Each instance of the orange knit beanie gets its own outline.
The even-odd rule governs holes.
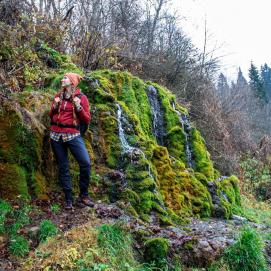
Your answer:
[[[73,86],[76,87],[77,87],[77,86],[81,80],[82,78],[79,74],[73,73],[67,73],[63,75],[66,76],[70,79],[70,80]]]

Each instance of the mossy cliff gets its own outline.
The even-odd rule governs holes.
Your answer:
[[[92,121],[85,137],[86,144],[92,161],[92,183],[89,192],[96,198],[105,201],[113,201],[124,202],[126,211],[147,221],[155,217],[162,223],[170,224],[182,217],[193,215],[204,217],[208,217],[214,214],[214,195],[208,191],[210,183],[216,183],[215,196],[219,198],[223,216],[230,217],[240,204],[238,185],[238,180],[234,177],[219,179],[219,172],[214,169],[213,163],[199,131],[194,127],[187,127],[187,123],[182,123],[182,117],[187,118],[188,114],[187,109],[178,104],[174,95],[168,90],[163,87],[151,82],[145,82],[127,72],[115,72],[107,70],[98,70],[85,75],[79,86],[90,101]],[[59,88],[59,82],[66,69],[67,64],[61,69],[51,71],[46,78],[43,88],[35,91],[28,86],[24,92],[13,94],[1,99],[0,132],[0,184],[1,198],[13,198],[19,196],[26,198],[33,197],[46,198],[49,191],[58,189],[56,168],[50,147],[48,135],[49,120],[48,113],[53,96]],[[71,171],[75,185],[78,175],[78,170],[75,162],[72,158]],[[70,64],[69,71],[75,68]]]

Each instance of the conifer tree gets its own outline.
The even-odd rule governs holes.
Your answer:
[[[269,66],[265,63],[262,67],[261,65],[261,79],[263,88],[263,92],[264,92],[267,99],[269,102],[271,95],[271,70]]]
[[[250,78],[249,84],[251,88],[254,92],[256,96],[257,97],[264,102],[267,102],[267,99],[265,93],[263,89],[263,84],[258,71],[257,67],[251,62],[251,65],[249,69],[249,80]]]
[[[226,76],[222,73],[221,72],[218,78],[217,86],[217,90],[219,95],[224,95],[229,91],[229,87]]]
[[[236,84],[238,88],[244,88],[248,86],[248,85],[247,81],[243,75],[243,74],[240,67],[239,68],[238,73],[237,82]]]

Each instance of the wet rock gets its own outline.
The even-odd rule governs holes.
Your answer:
[[[125,176],[121,171],[115,170],[110,172],[107,174],[108,177],[114,180],[123,180]]]
[[[96,213],[99,218],[114,218],[114,219],[118,218],[124,214],[124,212],[119,208],[113,205],[109,205],[101,204],[97,206],[95,212],[96,210]]]
[[[215,182],[211,182],[211,181],[207,183],[207,187],[210,194],[212,198],[213,208],[212,216],[218,218],[224,218],[225,216],[225,209],[222,207],[220,198],[218,197],[217,192],[217,186]],[[227,198],[226,199],[227,201]]]
[[[33,227],[26,229],[27,233],[30,237],[32,237],[36,238],[38,235],[40,227],[38,226],[33,226]]]
[[[158,144],[163,146],[164,144],[164,137],[165,133],[164,128],[165,127],[164,122],[164,113],[162,109],[161,102],[158,95],[157,90],[154,86],[151,85],[147,87],[146,91],[151,107],[152,120],[152,124],[153,134],[155,135]]]
[[[248,220],[246,218],[236,215],[232,215],[232,219],[235,223],[240,224],[246,223]]]
[[[98,80],[92,77],[86,76],[82,78],[84,79],[83,80],[88,83],[89,86],[93,88],[98,88],[100,85]]]

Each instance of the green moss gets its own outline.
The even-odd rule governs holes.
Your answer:
[[[168,224],[192,215],[204,217],[211,215],[212,201],[206,187],[208,181],[213,180],[219,176],[219,172],[214,170],[212,162],[204,141],[199,132],[194,127],[191,132],[191,142],[195,163],[195,169],[186,169],[185,136],[177,112],[172,108],[173,102],[177,110],[184,114],[188,114],[187,110],[177,103],[175,95],[163,87],[150,82],[146,83],[127,72],[104,70],[98,70],[88,74],[84,77],[79,86],[89,99],[92,118],[86,144],[94,165],[105,169],[101,174],[107,172],[108,168],[123,170],[129,187],[118,197],[128,205],[130,201],[130,212],[135,215],[139,214],[142,219],[148,220],[151,212],[156,210],[161,224]],[[5,131],[0,134],[4,139],[0,143],[1,164],[11,163],[25,172],[25,180],[29,191],[40,198],[45,196],[48,191],[50,180],[56,178],[55,169],[52,165],[49,171],[47,166],[52,160],[52,156],[45,157],[46,141],[43,137],[43,124],[39,127],[25,122],[21,112],[8,109],[9,122],[5,121],[7,115],[3,114],[0,118],[0,131]],[[23,107],[32,113],[36,121],[40,121],[49,125],[48,111],[44,107],[49,108],[53,95],[59,88],[59,83],[65,72],[74,71],[83,75],[82,71],[72,65],[69,59],[53,50],[46,48],[42,50],[56,62],[59,68],[48,73],[45,83],[45,88],[38,92],[27,92],[13,96],[19,103]],[[158,146],[152,131],[152,118],[150,104],[145,90],[151,83],[157,90],[164,115],[165,127],[165,146]],[[124,154],[119,137],[116,101],[121,106],[123,113],[123,125],[127,141],[130,145],[141,149],[145,155],[136,152],[132,155]],[[237,192],[238,185],[228,184],[222,182],[220,190],[224,192],[230,200],[224,203],[227,213],[231,213],[238,200],[231,195]],[[71,158],[71,172],[75,180],[78,176],[78,168],[75,160]],[[44,112],[43,116],[39,115],[40,108]],[[101,179],[98,184],[106,186]],[[36,71],[30,71],[31,77]],[[30,84],[28,88],[32,89],[34,85]],[[97,199],[104,196],[97,194]],[[44,93],[44,89],[50,93]],[[38,99],[39,95],[43,99]]]
[[[160,214],[159,215],[159,222],[161,226],[170,226],[174,225],[174,223],[171,217],[167,214],[168,215]]]
[[[195,245],[196,243],[197,245],[197,241],[195,240],[190,240],[186,242],[183,246],[184,249],[189,250],[193,250],[193,249]]]
[[[121,198],[128,202],[129,202],[133,205],[132,206],[136,207],[140,202],[140,198],[138,194],[134,191],[130,189],[126,188],[128,189],[125,189],[121,196]]]
[[[60,91],[61,83],[61,79],[62,79],[64,75],[64,71],[63,73],[50,73],[45,79],[44,87],[52,90],[56,93],[59,89]]]
[[[53,68],[57,68],[66,69],[67,71],[81,73],[81,71],[76,65],[71,62],[71,60],[70,56],[63,54],[50,47],[49,47],[47,43],[42,43],[38,52],[39,58],[43,59],[47,64],[49,66]]]
[[[153,201],[155,198],[155,194],[148,190],[139,194],[140,198],[140,202],[138,208],[139,213],[149,213],[151,210],[153,206]]]
[[[27,175],[26,170],[15,164],[0,163],[0,189],[1,197],[5,199],[15,199],[19,197],[21,197],[24,199],[29,199],[29,195],[27,181]]]
[[[199,172],[195,172],[195,174],[194,174],[197,180],[198,180],[205,186],[209,185],[208,184],[208,180],[207,177],[203,174]]]
[[[132,205],[128,205],[127,207],[126,205],[124,212],[125,210],[125,213],[129,215],[134,217],[139,218],[139,216],[137,212],[133,206]]]
[[[186,189],[185,190],[190,194],[190,198],[193,212],[193,214],[197,214],[202,217],[208,217],[211,215],[212,205],[212,201],[211,196],[206,187],[199,181],[194,177],[192,175],[190,178],[190,184],[186,185]]]
[[[167,206],[182,216],[193,215],[199,215],[203,217],[207,217],[211,215],[212,202],[211,197],[206,187],[199,181],[194,177],[187,172],[177,170],[180,165],[178,163],[172,164],[168,156],[167,149],[163,147],[157,147],[154,152],[152,161],[156,167],[158,179],[159,188],[162,195]]]
[[[11,59],[14,54],[14,52],[13,48],[7,45],[3,46],[1,46],[0,53],[0,59],[1,61],[5,61]]]
[[[186,162],[185,147],[185,136],[183,131],[181,127],[179,126],[175,126],[166,134],[165,139],[166,145],[168,150],[170,154],[176,158],[182,160],[180,161]]]
[[[40,199],[48,199],[47,193],[48,191],[48,184],[46,180],[44,175],[40,172],[38,171],[34,171],[32,172],[31,181],[32,186],[35,196],[36,196]]]
[[[137,183],[136,184],[134,188],[136,190],[140,191],[145,190],[149,190],[153,191],[154,190],[156,185],[153,179],[149,177],[149,178],[144,179],[141,181]]]
[[[0,145],[0,148],[3,155],[2,159],[6,162],[11,163],[16,163],[21,166],[26,168],[29,172],[35,167],[36,167],[38,159],[36,139],[33,132],[22,123],[22,121],[16,113],[12,111],[8,111],[3,117],[0,117],[1,126],[4,130],[2,137],[4,139]],[[8,115],[8,120],[4,118]]]
[[[165,262],[168,252],[169,248],[169,244],[167,239],[163,238],[154,238],[147,240],[144,245],[144,258],[147,262],[152,263],[153,261],[156,265],[160,266],[164,260]]]
[[[219,178],[221,176],[220,172],[216,169],[214,169],[214,178],[215,180]]]
[[[241,204],[240,190],[239,185],[239,181],[237,177],[233,175],[228,178],[224,179],[221,181],[216,182],[217,188],[217,193],[220,199],[222,207],[224,210],[225,216],[226,218],[230,218],[234,212],[240,208]]]
[[[106,160],[107,164],[110,168],[116,168],[118,164],[119,160],[122,151],[118,134],[118,123],[116,118],[113,114],[112,116],[109,108],[107,111],[100,109],[99,110],[96,114],[98,129],[99,137],[102,141],[100,146],[103,154]]]
[[[203,174],[207,177],[208,180],[214,180],[214,172],[213,163],[211,160],[210,155],[206,148],[204,139],[202,137],[197,129],[193,128],[191,130],[191,142],[195,164],[195,170]]]
[[[152,85],[157,89],[159,97],[161,101],[162,107],[164,111],[165,123],[167,132],[168,131],[170,131],[173,127],[181,125],[180,124],[179,119],[177,114],[172,107],[172,102],[175,102],[176,104],[176,97],[170,91],[165,88],[164,88],[159,85],[154,83],[148,82],[148,84]]]

